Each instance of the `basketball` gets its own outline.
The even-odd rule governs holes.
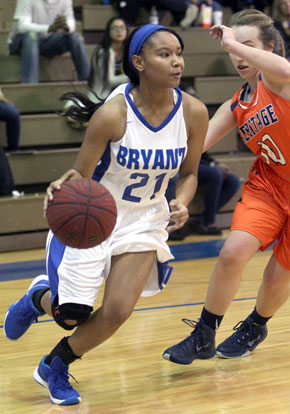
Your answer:
[[[84,249],[96,246],[106,240],[113,230],[116,222],[117,214],[117,209],[114,199],[109,191],[102,185],[95,180],[87,179],[78,179],[62,183],[60,190],[53,191],[53,200],[48,202],[47,215],[48,225],[57,238],[66,245],[75,248]]]

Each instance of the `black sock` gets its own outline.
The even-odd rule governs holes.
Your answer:
[[[223,317],[223,314],[222,316],[214,314],[206,310],[204,306],[201,314],[201,318],[205,323],[207,325],[213,329],[213,330],[217,330],[219,327],[222,321]]]
[[[68,337],[64,337],[55,347],[47,357],[44,362],[49,366],[51,362],[54,357],[57,356],[61,357],[62,360],[64,364],[68,365],[77,359],[80,359],[81,357],[74,354],[68,342]]]
[[[40,289],[35,292],[32,296],[32,301],[37,310],[41,311],[39,312],[44,312],[44,311],[41,306],[41,300],[43,295],[49,290],[51,290],[48,288],[43,288],[45,289]]]
[[[264,317],[259,314],[256,309],[256,306],[253,311],[250,315],[250,316],[254,321],[256,324],[261,325],[265,325],[272,317],[273,316],[268,317]]]

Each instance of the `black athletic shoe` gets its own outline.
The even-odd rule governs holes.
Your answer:
[[[196,234],[203,235],[207,234],[207,227],[197,219],[189,219],[188,223],[189,233],[192,234]]]
[[[187,229],[183,227],[183,228],[177,230],[170,233],[169,234],[168,240],[171,241],[179,241],[184,240],[188,233]]]
[[[207,229],[206,234],[209,235],[222,235],[222,230],[214,226],[212,227],[207,227]]]
[[[249,356],[254,349],[266,338],[268,332],[266,324],[264,325],[257,325],[249,315],[246,320],[239,322],[233,329],[237,332],[235,332],[217,347],[216,353],[219,357],[226,358],[236,358]]]
[[[190,364],[195,359],[209,359],[214,357],[216,352],[215,349],[215,331],[204,323],[200,318],[199,322],[186,319],[181,319],[190,326],[195,328],[188,337],[179,343],[165,350],[162,356],[165,359],[175,363],[182,364]]]

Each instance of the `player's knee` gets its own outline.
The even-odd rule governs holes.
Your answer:
[[[289,272],[285,271],[278,272],[274,272],[270,271],[270,272],[265,271],[263,278],[263,284],[265,288],[269,292],[273,294],[274,295],[276,291],[285,293],[289,291],[289,285],[290,281],[288,276]]]
[[[109,325],[114,326],[120,326],[131,316],[132,312],[133,311],[126,306],[127,305],[121,306],[123,305],[119,303],[115,305],[117,306],[112,305],[104,308],[103,310],[103,314],[106,321]]]
[[[73,303],[67,303],[53,307],[52,308],[53,316],[57,324],[63,328],[67,330],[71,330],[85,322],[89,317],[93,309],[91,306]]]
[[[243,257],[240,250],[234,245],[226,244],[223,248],[220,254],[219,259],[221,265],[227,268],[238,266],[240,265],[240,262],[243,262]]]

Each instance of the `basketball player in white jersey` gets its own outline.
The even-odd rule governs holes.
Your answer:
[[[44,356],[34,374],[34,379],[40,384],[49,388],[51,401],[56,404],[68,405],[80,402],[80,394],[72,388],[68,380],[68,365],[112,336],[116,331],[130,316],[140,295],[153,295],[165,286],[171,272],[167,262],[173,258],[166,242],[168,237],[167,226],[172,221],[171,231],[181,228],[188,219],[188,206],[197,188],[197,173],[208,123],[207,109],[199,100],[180,91],[178,87],[184,67],[182,55],[183,43],[179,36],[171,29],[156,25],[146,25],[132,32],[124,52],[124,71],[131,80],[130,84],[120,85],[103,105],[93,103],[77,92],[65,97],[80,102],[79,106],[70,107],[67,114],[75,119],[86,122],[90,119],[81,149],[72,168],[48,187],[44,209],[64,181],[83,177],[95,179],[107,187],[114,197],[117,205],[118,214],[116,226],[109,238],[96,247],[81,250],[68,247],[59,242],[53,234],[49,233],[47,243],[47,269],[49,277],[40,276],[33,281],[26,294],[8,310],[5,322],[5,333],[8,338],[16,340],[25,333],[33,321],[45,313],[51,314],[59,325],[68,330],[76,328],[73,334],[62,339],[48,355]],[[171,200],[170,211],[164,195],[169,179],[180,171],[175,200]],[[92,313],[103,278],[106,282],[102,306]]]

